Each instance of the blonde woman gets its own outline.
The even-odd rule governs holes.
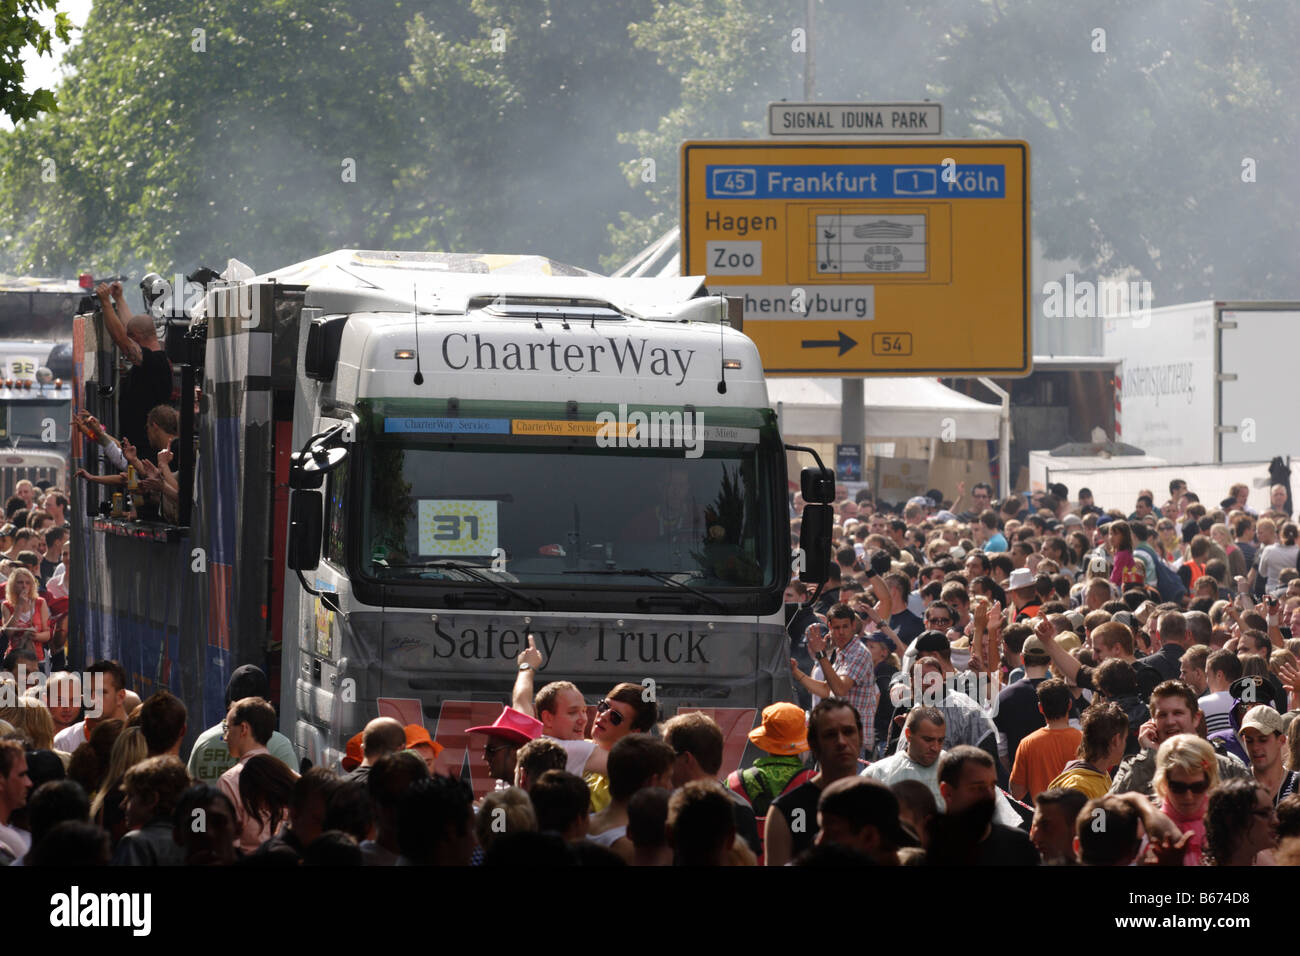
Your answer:
[[[2,627],[9,637],[11,651],[27,645],[33,648],[39,661],[45,661],[45,647],[52,635],[48,609],[43,599],[38,596],[36,580],[30,571],[23,567],[18,567],[11,572],[7,580],[5,601],[0,605],[0,615],[3,619]]]
[[[480,861],[497,837],[503,834],[538,830],[538,823],[534,810],[525,791],[514,787],[488,793],[483,799],[482,806],[474,820],[479,846],[473,857]]]
[[[1235,545],[1226,524],[1216,523],[1211,526],[1210,533],[1211,539],[1223,549],[1227,558],[1229,579],[1246,575],[1248,570],[1243,552]]]
[[[1204,816],[1208,805],[1209,793],[1219,782],[1218,763],[1214,749],[1206,740],[1191,734],[1179,734],[1164,740],[1157,752],[1153,787],[1160,802],[1160,809],[1184,834],[1191,834],[1184,847],[1183,865],[1200,865],[1205,835]]]
[[[54,750],[54,723],[49,711],[42,703],[25,695],[17,697],[14,705],[0,707],[0,720],[6,721],[16,729],[25,733],[36,750]]]
[[[138,726],[127,726],[113,743],[107,772],[103,778],[103,783],[95,795],[91,805],[91,820],[109,832],[114,847],[126,831],[126,817],[123,805],[124,793],[121,786],[129,769],[147,758],[147,746],[142,729]]]

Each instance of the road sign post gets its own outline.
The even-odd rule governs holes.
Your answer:
[[[1029,150],[1022,141],[800,142],[752,141],[685,142],[682,149],[682,272],[707,276],[710,289],[743,299],[746,332],[758,344],[768,374],[829,375],[1024,375],[1031,369],[1029,262]]]

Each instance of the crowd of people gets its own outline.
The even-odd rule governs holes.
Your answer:
[[[725,733],[709,715],[684,709],[668,717],[640,684],[618,683],[598,699],[565,680],[534,687],[543,656],[530,638],[496,720],[466,731],[496,787],[476,800],[459,767],[438,763],[445,747],[422,726],[377,716],[349,741],[338,767],[306,767],[282,734],[265,675],[253,665],[237,669],[227,687],[225,716],[182,753],[190,720],[184,703],[163,689],[140,700],[119,663],[100,660],[81,676],[59,671],[30,687],[8,684],[20,663],[51,666],[22,647],[6,656],[0,694],[0,861],[17,865],[987,865],[1276,865],[1300,863],[1300,642],[1290,633],[1300,609],[1300,549],[1285,487],[1262,516],[1249,512],[1242,487],[1212,510],[1177,482],[1161,507],[1144,491],[1133,513],[1101,510],[1084,488],[1073,501],[1062,490],[995,503],[986,484],[972,489],[971,504],[914,498],[897,515],[876,511],[869,495],[836,503],[831,579],[822,586],[792,580],[786,594],[793,699],[765,706],[738,770],[724,765]],[[11,574],[6,600],[26,609],[28,590]],[[791,528],[798,535],[802,502],[795,500]]]
[[[1248,506],[1249,487],[1236,485],[1209,507],[1183,481],[1174,480],[1166,497],[1143,489],[1129,511],[1101,508],[1086,487],[1072,500],[1066,487],[998,500],[983,482],[947,501],[935,490],[890,510],[865,493],[835,503],[830,579],[821,589],[793,580],[786,594],[792,675],[801,707],[816,709],[837,700],[859,718],[863,730],[856,774],[889,785],[904,807],[910,794],[926,801],[922,820],[906,820],[927,862],[1199,865],[1292,864],[1300,855],[1300,632],[1292,636],[1293,618],[1300,624],[1300,548],[1288,487],[1273,486],[1264,514]],[[792,530],[797,538],[804,504],[797,495],[792,504]],[[768,818],[768,833],[782,834],[782,822]],[[1096,827],[1099,813],[1122,826]]]
[[[66,669],[69,539],[68,517],[69,497],[61,488],[39,488],[28,479],[19,480],[5,503],[3,523],[0,527],[0,650],[5,654],[5,669],[10,672],[22,661],[30,672]]]
[[[792,705],[775,705],[752,736],[758,745],[788,761],[761,766],[726,789],[719,781],[724,736],[716,723],[701,713],[683,713],[659,725],[657,704],[643,699],[640,685],[618,684],[599,704],[587,739],[588,707],[573,684],[550,684],[534,694],[525,690],[539,652],[531,647],[522,654],[516,693],[527,696],[525,710],[506,705],[493,723],[467,729],[482,742],[482,758],[498,787],[475,802],[469,786],[437,764],[444,748],[420,725],[403,725],[392,717],[374,718],[349,742],[339,767],[305,767],[281,733],[264,672],[249,664],[236,669],[227,688],[226,718],[202,732],[184,757],[189,717],[185,704],[164,689],[140,700],[117,661],[98,661],[84,674],[57,673],[27,689],[0,684],[0,693],[17,702],[0,708],[0,864],[28,866],[571,865],[636,865],[756,863],[761,838],[747,787],[764,792],[773,779],[818,779],[797,760],[806,747],[803,713]]]

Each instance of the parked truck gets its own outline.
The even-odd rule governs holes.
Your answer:
[[[181,402],[180,486],[192,508],[177,526],[146,525],[107,517],[94,489],[79,489],[74,528],[74,650],[121,660],[141,694],[166,686],[192,707],[191,732],[221,720],[225,685],[235,666],[257,662],[279,672],[282,729],[312,764],[336,765],[347,739],[380,713],[425,725],[447,749],[439,764],[455,772],[472,753],[466,727],[492,722],[509,696],[517,656],[531,638],[544,655],[537,682],[572,679],[594,700],[618,681],[634,681],[669,714],[683,705],[710,712],[725,728],[728,767],[736,767],[762,706],[791,696],[782,596],[791,569],[785,456],[754,343],[728,324],[726,299],[703,294],[702,278],[610,279],[536,258],[344,251],[246,281],[209,288],[204,316],[186,332],[181,394],[201,383],[201,405]],[[94,316],[84,316],[84,397],[97,403],[103,336]],[[481,760],[467,760],[477,790],[490,786]]]
[[[1235,302],[1210,300],[1160,308],[1105,319],[1104,352],[1121,360],[1122,440],[1173,464],[1256,462],[1287,455],[1300,447],[1300,431],[1295,422],[1293,404],[1283,389],[1295,380],[1294,355],[1300,323],[1300,302]]]
[[[65,488],[68,474],[73,353],[72,336],[73,318],[87,291],[79,281],[29,277],[0,277],[0,494],[7,498],[21,479]]]

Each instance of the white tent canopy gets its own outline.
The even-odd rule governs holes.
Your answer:
[[[980,402],[928,378],[866,378],[864,383],[865,429],[864,439],[933,438],[944,433],[945,419],[953,419],[956,439],[998,439],[1001,406]],[[789,436],[839,436],[841,428],[841,381],[833,378],[792,378],[770,377],[767,382],[771,407],[780,409],[782,434]]]

